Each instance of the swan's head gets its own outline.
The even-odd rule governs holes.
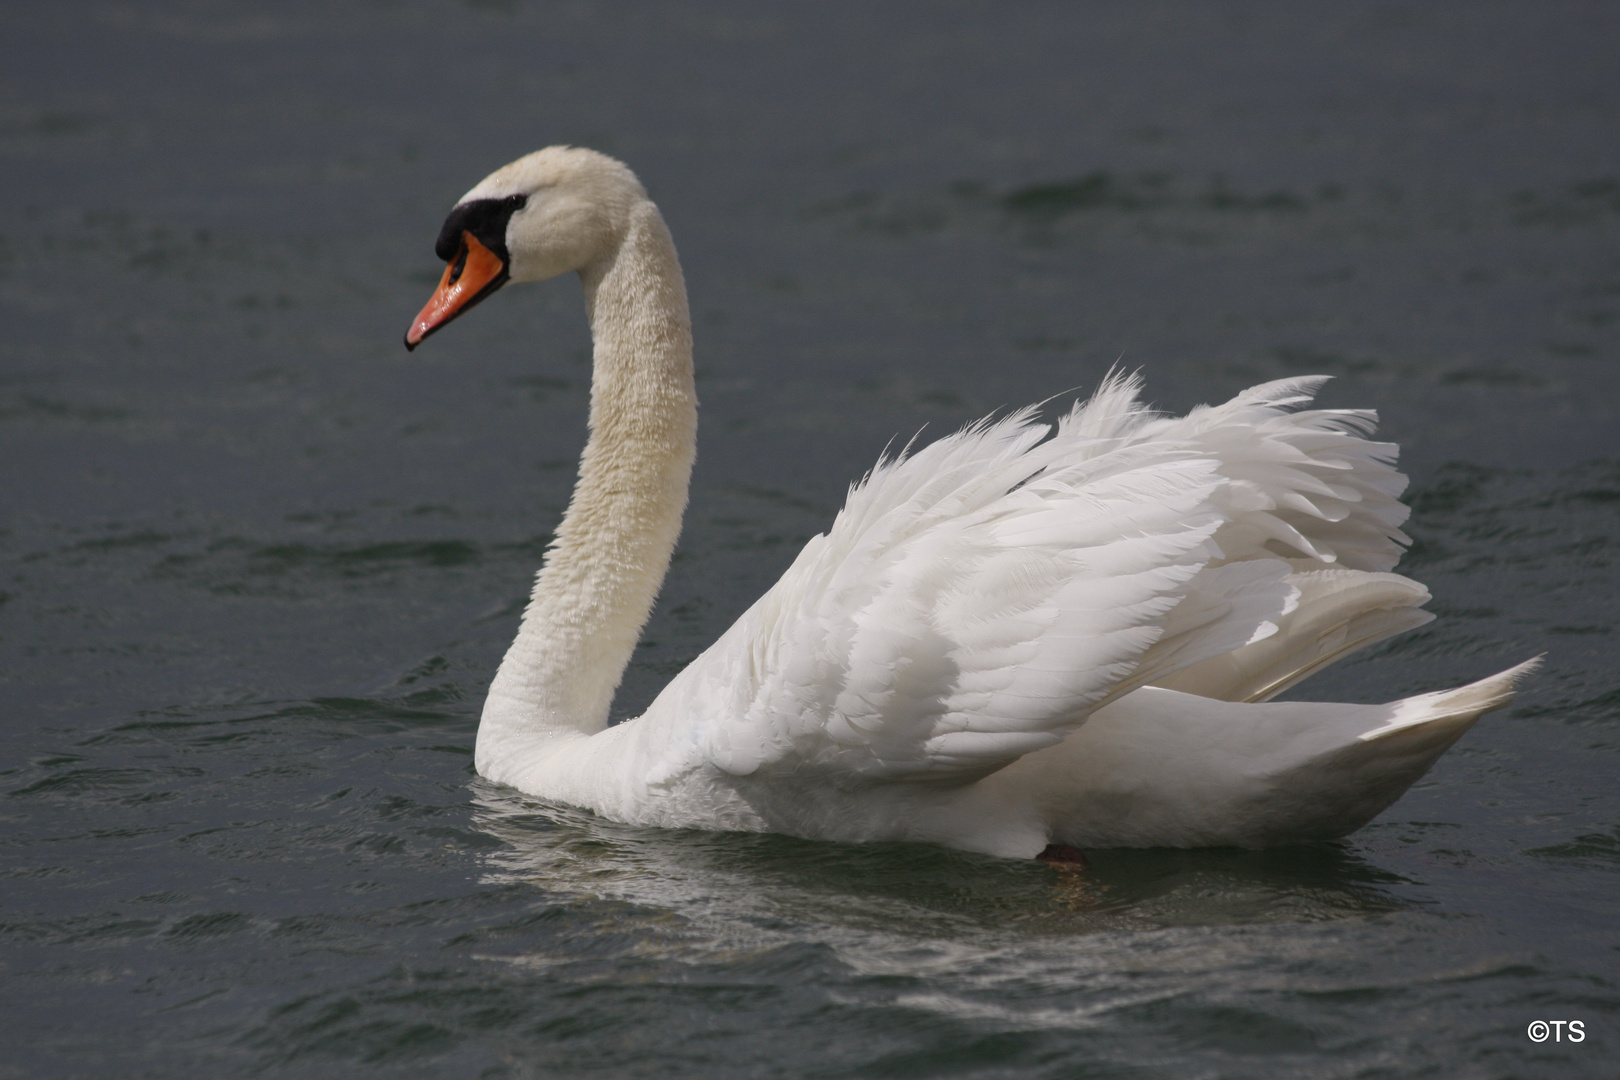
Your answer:
[[[434,252],[448,264],[437,290],[413,322],[404,339],[408,349],[510,281],[540,281],[568,271],[582,271],[611,254],[625,234],[633,208],[647,197],[635,175],[622,163],[589,149],[554,146],[530,154],[490,174],[457,202],[442,227]]]

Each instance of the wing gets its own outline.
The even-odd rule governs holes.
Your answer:
[[[1395,468],[1398,446],[1368,440],[1377,415],[1365,410],[1304,410],[1325,377],[1282,380],[1254,387],[1222,405],[1196,408],[1184,418],[1159,418],[1136,403],[1136,380],[1112,377],[1093,400],[1077,408],[1064,423],[1095,436],[1118,439],[1123,443],[1162,441],[1180,443],[1217,462],[1217,472],[1229,481],[1212,499],[1227,521],[1213,537],[1222,554],[1193,583],[1174,619],[1184,623],[1196,612],[1219,608],[1217,569],[1283,557],[1295,570],[1287,580],[1297,593],[1297,603],[1269,620],[1277,629],[1233,650],[1209,638],[1183,635],[1183,651],[1148,677],[1150,684],[1226,700],[1263,700],[1352,652],[1431,621],[1419,608],[1430,596],[1422,585],[1389,572],[1410,542],[1400,528],[1411,511],[1398,500],[1408,481]],[[1205,654],[1201,661],[1192,659],[1184,644],[1194,644]],[[1164,650],[1161,645],[1144,660],[1150,666]]]
[[[1296,570],[1345,569],[1380,573],[1392,569],[1411,540],[1399,529],[1411,511],[1398,500],[1408,481],[1394,466],[1399,447],[1367,440],[1377,422],[1376,412],[1368,410],[1301,410],[1328,378],[1317,376],[1276,381],[1251,388],[1223,405],[1197,407],[1183,418],[1161,418],[1139,411],[1114,422],[1125,443],[1156,442],[1180,443],[1217,462],[1217,470],[1228,482],[1216,498],[1217,509],[1229,519],[1215,537],[1225,561],[1281,557],[1293,562]],[[1086,408],[1068,422],[1086,428]],[[1126,379],[1122,387],[1134,390],[1134,382]]]
[[[1347,570],[1323,570],[1291,574],[1287,580],[1300,594],[1295,608],[1276,619],[1277,633],[1153,679],[1153,685],[1226,701],[1251,702],[1267,700],[1324,667],[1349,654],[1432,621],[1433,615],[1420,609],[1430,598],[1427,588],[1400,575]]]
[[[661,694],[646,717],[678,740],[661,758],[669,775],[702,761],[733,774],[789,772],[843,782],[902,781],[965,783],[1063,739],[1098,706],[1142,685],[1272,636],[1299,596],[1289,560],[1378,561],[1401,539],[1388,522],[1400,484],[1381,451],[1362,440],[1363,414],[1293,412],[1315,386],[1304,379],[1256,388],[1224,406],[1165,421],[1136,403],[1137,380],[1111,376],[1095,396],[1052,429],[1033,422],[1030,411],[978,425],[878,467],[852,494],[828,534],[813,539],[779,582]]]

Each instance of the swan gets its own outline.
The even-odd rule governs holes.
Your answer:
[[[1342,656],[1429,621],[1426,588],[1391,571],[1407,542],[1395,445],[1370,441],[1375,413],[1307,408],[1324,378],[1286,378],[1172,419],[1139,404],[1140,377],[1111,372],[1092,397],[1049,426],[1028,407],[880,461],[850,493],[829,531],[810,540],[779,581],[665,687],[641,717],[608,727],[609,706],[666,573],[686,505],[697,423],[689,310],[677,252],[659,211],[626,165],[587,148],[548,147],[497,170],[455,203],[434,246],[445,275],[404,338],[410,349],[508,283],[579,273],[594,344],[589,430],[574,492],[537,576],[519,631],[493,678],[476,733],[475,767],[486,779],[627,823],[672,828],[767,831],[838,841],[921,841],[994,856],[1079,861],[1083,847],[1273,845],[1333,839],[1359,828],[1401,795],[1483,713],[1504,706],[1535,659],[1462,688],[1377,705],[1271,702],[1267,699]]]

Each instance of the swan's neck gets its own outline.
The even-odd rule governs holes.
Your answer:
[[[621,245],[581,274],[595,348],[588,437],[572,499],[539,574],[519,632],[490,687],[478,735],[480,759],[510,739],[596,733],[606,726],[611,702],[662,583],[680,528],[695,451],[696,409],[689,312],[682,275],[671,238],[656,208],[649,201],[637,207]]]

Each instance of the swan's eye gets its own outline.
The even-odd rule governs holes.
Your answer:
[[[504,200],[505,204],[513,211],[523,208],[526,204],[528,196],[520,194],[508,197]]]

